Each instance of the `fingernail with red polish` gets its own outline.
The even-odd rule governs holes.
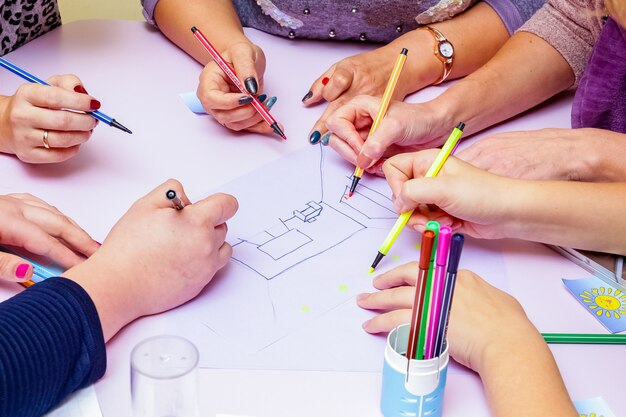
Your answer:
[[[20,264],[16,269],[15,274],[17,278],[22,279],[25,277],[29,270],[30,266],[29,264]]]
[[[328,83],[330,79],[328,78],[330,77],[324,77],[321,82],[322,82],[322,83],[325,87]]]
[[[90,108],[93,110],[97,110],[101,107],[101,103],[98,100],[92,99],[90,103]]]
[[[80,93],[84,94],[88,94],[88,93],[82,85],[78,85],[74,87],[74,91]]]

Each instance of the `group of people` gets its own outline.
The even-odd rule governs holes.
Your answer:
[[[440,2],[385,0],[344,2],[329,0],[143,0],[144,15],[170,39],[203,65],[197,94],[207,112],[228,129],[272,134],[249,103],[249,95],[264,95],[265,53],[245,36],[242,25],[293,39],[346,40],[383,43],[380,47],[335,63],[304,91],[303,106],[326,102],[328,107],[305,140],[329,145],[348,161],[388,180],[398,212],[416,209],[409,225],[420,232],[431,218],[476,238],[492,239],[510,237],[626,255],[626,224],[620,217],[626,208],[626,165],[621,163],[626,144],[626,0],[500,0]],[[193,298],[230,259],[226,222],[238,211],[236,198],[219,193],[190,205],[180,182],[169,180],[138,201],[122,216],[101,245],[58,209],[29,194],[0,195],[0,245],[15,246],[49,258],[68,269],[62,276],[46,280],[0,304],[0,415],[39,416],[75,390],[99,379],[106,369],[105,342],[136,318],[169,310]],[[480,374],[494,416],[577,415],[548,347],[514,298],[495,288],[470,271],[460,271],[452,307],[448,337],[451,356]],[[85,113],[101,106],[76,76],[64,75],[48,79],[50,86],[24,84],[11,96],[0,96],[0,152],[14,155],[25,163],[59,163],[77,154],[98,123]],[[477,132],[522,112],[567,89],[577,89],[572,110],[572,128],[499,134],[483,139],[450,158],[436,178],[422,178],[452,126],[464,120],[467,134]],[[417,265],[411,262],[373,279],[378,292],[358,295],[356,302],[363,308],[386,311],[362,325],[368,333],[386,332],[410,319]],[[54,0],[14,1],[0,2],[0,54],[5,54],[60,24],[60,16]],[[386,118],[370,137],[368,133],[395,57],[402,46],[411,51]],[[188,28],[198,26],[235,69],[250,94],[241,94],[198,45]],[[22,282],[32,278],[33,265],[16,255],[0,252],[0,279]],[[421,88],[455,78],[462,78],[433,101],[416,104],[402,103],[404,97]],[[189,207],[175,211],[163,196],[171,188]]]

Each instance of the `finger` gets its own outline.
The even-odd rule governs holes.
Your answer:
[[[261,120],[261,121],[254,125],[246,128],[247,131],[262,134],[270,134],[274,133],[273,129],[263,120]],[[279,123],[280,128],[284,133],[284,129],[283,125]]]
[[[382,314],[364,323],[362,327],[366,332],[374,334],[379,333],[384,333],[392,331],[395,328],[402,324],[410,323],[411,319],[411,309],[402,309]]]
[[[92,131],[53,131],[48,131],[47,140],[50,148],[68,148],[83,144],[88,141],[92,134]],[[39,140],[43,142],[44,130],[34,129],[28,134],[27,139],[35,143]]]
[[[225,241],[228,229],[226,222],[218,225],[214,227],[215,233],[215,240],[219,243],[220,247]]]
[[[326,101],[331,102],[337,99],[342,94],[349,89],[353,81],[354,76],[354,72],[340,66],[339,65],[334,72],[326,85],[322,90],[322,96]]]
[[[24,218],[38,226],[49,235],[62,240],[69,248],[76,252],[83,254],[87,257],[91,256],[99,247],[98,243],[89,236],[83,229],[79,227],[65,215],[46,208],[42,208],[31,206],[26,206],[22,211]]]
[[[337,152],[340,156],[353,165],[356,165],[357,155],[353,148],[349,146],[346,142],[337,136],[333,135],[335,138],[335,140],[330,140],[329,146]]]
[[[30,280],[33,274],[33,269],[31,264],[18,256],[8,253],[0,252],[0,280],[4,280],[14,282],[22,282]]]
[[[67,148],[52,148],[48,149],[41,147],[34,148],[26,155],[18,155],[18,158],[24,162],[35,164],[44,163],[57,163],[65,161],[71,158],[77,154],[81,146],[79,145]]]
[[[329,131],[326,124],[326,121],[331,114],[332,114],[345,103],[346,100],[342,99],[338,99],[328,104],[328,105],[322,115],[315,123],[309,135],[309,141],[314,145],[317,141],[313,140],[315,132],[319,132],[320,135],[322,135]]]
[[[241,93],[234,85],[230,84],[228,78],[220,68],[213,62],[207,65],[200,75],[200,82],[196,93],[203,106],[208,113],[214,110],[226,110],[235,108],[243,105],[238,102],[248,96]]]
[[[383,157],[388,148],[392,146],[395,142],[401,138],[400,133],[400,127],[398,121],[388,118],[384,118],[380,123],[378,127],[367,139],[361,149],[357,162],[362,168],[369,168]]]
[[[223,268],[229,261],[231,258],[233,250],[232,249],[231,245],[227,243],[225,243],[219,248],[218,253],[218,261],[219,269]]]
[[[249,93],[255,95],[259,90],[258,78],[256,67],[256,60],[257,58],[255,49],[250,44],[245,42],[241,42],[231,46],[229,50],[234,70],[238,77],[244,85]]]
[[[229,110],[215,110],[212,112],[215,119],[223,125],[231,123],[239,123],[249,121],[251,122],[246,127],[252,126],[254,124],[258,123],[258,119],[252,122],[252,119],[257,119],[262,118],[252,105],[245,105]]]
[[[51,131],[81,131],[88,132],[94,129],[98,125],[98,120],[86,114],[63,110],[58,110],[43,108],[31,107],[26,115],[33,125],[39,129]],[[42,141],[43,133],[40,131],[41,135],[38,140]]]
[[[326,119],[326,127],[336,135],[349,143],[359,143],[363,141],[360,132],[365,125],[370,125],[377,111],[378,100],[374,98],[365,96],[358,96],[337,109]]]
[[[388,310],[404,308],[412,308],[415,290],[415,287],[411,286],[405,286],[386,289],[381,291],[368,294],[360,294],[357,298],[357,304],[362,308],[373,310]]]
[[[25,220],[14,220],[3,232],[3,244],[22,248],[31,253],[47,257],[65,268],[69,268],[83,261],[85,259],[78,255],[71,250],[36,224]]]
[[[45,108],[58,110],[63,109],[71,109],[77,111],[81,111],[88,112],[98,110],[101,106],[100,102],[91,96],[73,91],[69,91],[63,88],[54,86],[45,86],[37,84],[27,84],[20,87],[19,91],[24,99],[35,106]]]
[[[330,80],[335,69],[337,64],[333,64],[330,68],[326,70],[323,74],[314,81],[309,90],[302,100],[303,103],[308,106],[317,103],[323,99],[322,95],[322,91],[325,87],[323,82],[324,78]]]
[[[399,195],[403,185],[409,180],[419,177],[423,177],[435,159],[439,151],[437,150],[428,150],[419,152],[400,154],[388,159],[384,164],[383,168],[385,176],[390,187],[393,195]]]
[[[419,264],[416,262],[411,262],[397,267],[374,278],[373,283],[376,289],[383,290],[406,285],[413,286],[415,285],[419,271]]]
[[[232,218],[238,209],[238,202],[233,196],[221,193],[217,193],[195,203],[191,208],[196,212],[201,213],[200,215],[210,224],[215,225],[219,225]]]
[[[76,75],[72,74],[65,74],[63,75],[56,75],[49,78],[46,81],[51,85],[65,89],[69,91],[73,91],[78,92],[84,94],[88,94],[83,85],[82,81]]]
[[[236,131],[250,130],[255,126],[262,132],[271,132],[273,131],[262,118],[258,113],[250,119],[238,122],[230,122],[223,124],[226,128]],[[268,128],[264,129],[260,126],[256,126],[262,123]]]

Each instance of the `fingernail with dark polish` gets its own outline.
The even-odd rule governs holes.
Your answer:
[[[311,98],[313,94],[313,93],[314,92],[310,91],[303,97],[302,102],[304,102]]]
[[[254,99],[250,96],[243,96],[245,97],[241,97],[238,102],[239,102],[240,105],[243,105],[251,103],[253,100]]]
[[[310,137],[309,140],[311,144],[315,144],[319,142],[321,135],[321,133],[317,130],[313,132]]]
[[[262,103],[266,100],[267,96],[266,94],[262,94],[258,96],[257,99]]]
[[[322,82],[322,83],[325,87],[328,83],[330,79],[328,77],[324,77],[321,82]]]
[[[84,94],[88,94],[88,93],[84,88],[82,85],[78,85],[74,87],[74,91],[80,93]]]
[[[322,135],[321,141],[324,146],[328,146],[331,134],[332,134],[331,132],[327,132],[323,137]]]
[[[269,110],[271,110],[271,109],[276,102],[277,101],[277,97],[273,96],[274,97],[269,98],[266,104],[266,108]]]
[[[20,264],[16,269],[15,274],[17,278],[21,279],[25,277],[30,267],[30,265],[28,264]]]
[[[100,108],[101,107],[101,103],[98,100],[92,99],[90,103],[90,107],[92,110],[96,110]]]
[[[248,77],[244,82],[244,84],[247,90],[250,94],[256,94],[258,89],[258,87],[257,80],[253,77]]]

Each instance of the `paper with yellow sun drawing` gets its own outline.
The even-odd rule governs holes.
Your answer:
[[[610,409],[605,401],[602,397],[597,397],[585,400],[574,401],[574,405],[577,411],[581,417],[615,417],[614,413]]]
[[[602,323],[607,329],[613,333],[617,333],[626,330],[626,290],[616,284],[611,285],[594,276],[588,278],[573,280],[563,279],[564,283],[571,293],[580,301],[582,305]]]

